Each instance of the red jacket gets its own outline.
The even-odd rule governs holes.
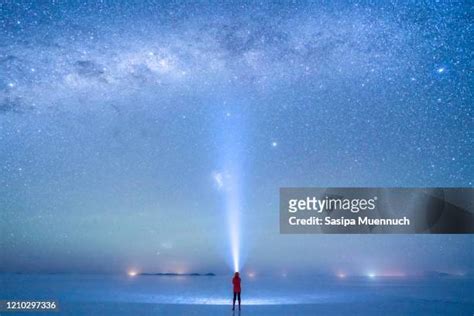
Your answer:
[[[238,293],[241,292],[241,281],[240,277],[235,277],[232,279],[233,287],[233,291]]]

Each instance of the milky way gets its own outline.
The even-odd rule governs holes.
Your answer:
[[[165,4],[136,2],[105,4],[84,3],[26,2],[0,4],[0,150],[1,270],[121,271],[131,267],[139,269],[220,269],[224,260],[222,197],[216,187],[216,179],[225,182],[226,166],[238,164],[245,250],[249,267],[278,269],[353,266],[357,269],[474,269],[471,236],[299,236],[285,237],[278,234],[278,187],[291,186],[472,186],[474,175],[472,164],[472,18],[469,3],[453,3],[365,5],[357,2],[325,4]]]

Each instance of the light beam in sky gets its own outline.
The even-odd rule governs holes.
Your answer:
[[[240,247],[240,241],[239,230],[240,226],[239,207],[239,196],[238,191],[236,185],[230,187],[230,189],[227,194],[227,203],[228,219],[229,233],[233,267],[235,272],[239,271]]]
[[[219,155],[221,170],[213,172],[213,179],[219,191],[224,192],[225,222],[226,220],[229,241],[230,257],[231,257],[230,264],[235,272],[239,271],[241,264],[241,224],[242,194],[241,190],[243,181],[243,159],[242,152],[243,142],[242,144],[243,122],[242,117],[237,113],[230,114],[230,110],[223,113],[224,120],[219,121],[220,138],[219,143]]]
[[[221,172],[213,172],[213,178],[218,189],[223,191],[225,195],[225,208],[227,225],[229,233],[229,242],[232,260],[232,265],[235,272],[239,271],[240,263],[240,216],[239,212],[240,210],[239,193],[237,172],[233,169],[232,172],[227,171]]]

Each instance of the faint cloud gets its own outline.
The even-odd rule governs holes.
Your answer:
[[[161,245],[162,248],[165,249],[171,249],[173,248],[173,244],[170,242],[162,242]]]

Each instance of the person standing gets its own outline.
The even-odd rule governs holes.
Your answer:
[[[239,272],[235,272],[234,276],[232,280],[233,286],[233,306],[232,310],[235,310],[235,306],[236,298],[238,298],[238,303],[239,311],[241,308],[241,280],[239,274]]]

